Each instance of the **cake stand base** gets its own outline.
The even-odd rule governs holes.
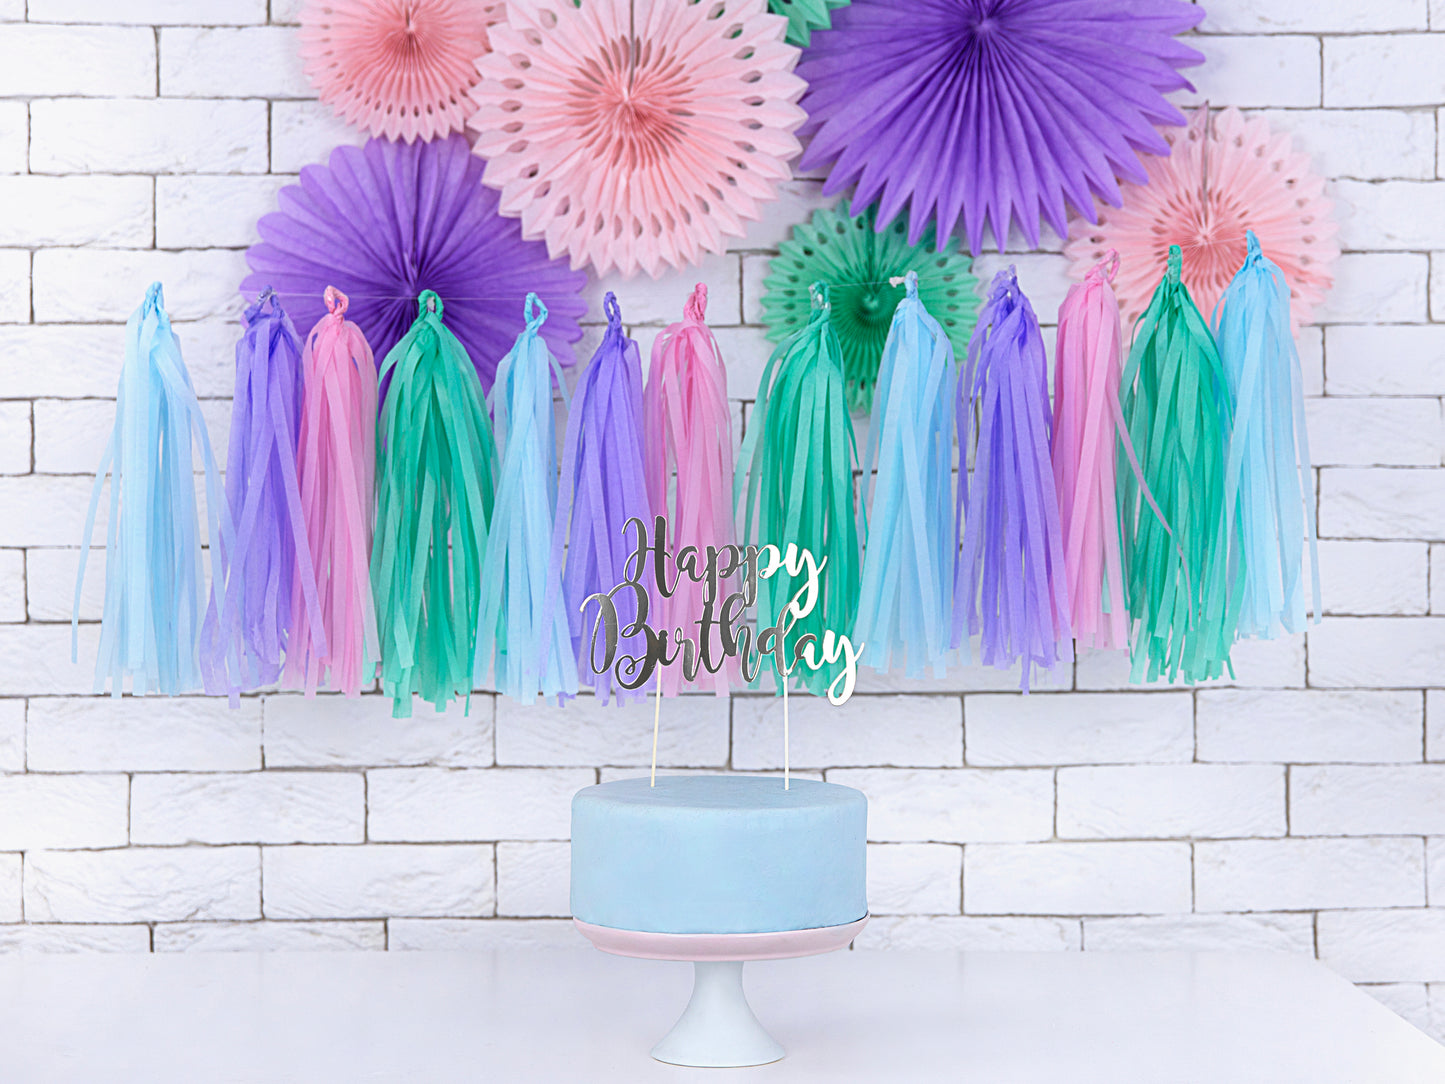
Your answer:
[[[782,1059],[786,1051],[761,1025],[748,1004],[742,985],[743,961],[695,961],[694,966],[694,986],[688,1005],[674,1027],[651,1051],[651,1057],[666,1063],[699,1067],[739,1067],[765,1064]]]

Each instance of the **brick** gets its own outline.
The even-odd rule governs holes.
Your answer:
[[[1424,323],[1427,319],[1427,290],[1429,275],[1429,257],[1422,253],[1345,253],[1333,266],[1334,286],[1314,313],[1316,322],[1324,324],[1393,324]]]
[[[150,774],[136,776],[132,782],[131,837],[135,843],[169,845],[188,843],[356,843],[365,839],[365,795],[362,775],[348,773],[287,771],[283,772]]]
[[[1431,586],[1430,595],[1430,614],[1445,614],[1445,544],[1434,544],[1430,546],[1429,567],[1429,574]]]
[[[388,922],[389,948],[393,951],[486,951],[498,949],[526,950],[545,949],[581,949],[587,944],[570,919],[393,919]]]
[[[79,539],[89,502],[92,480],[84,477],[60,478],[33,475],[0,476],[0,505],[11,513],[0,526],[0,546],[52,546],[73,544]],[[103,540],[108,501],[102,501],[97,518],[97,537]]]
[[[72,849],[123,846],[127,843],[127,780],[123,775],[55,776],[26,774],[0,776],[0,850]]]
[[[1428,593],[1428,547],[1423,543],[1325,540],[1318,544],[1325,613],[1358,616],[1425,613]]]
[[[31,317],[31,253],[21,250],[0,250],[0,324],[26,323]],[[8,381],[0,381],[0,389],[8,390]],[[10,363],[14,364],[21,359],[16,359]]]
[[[963,764],[962,704],[955,698],[857,696],[837,708],[820,698],[793,698],[790,702],[789,732],[792,763],[803,768],[816,767],[885,765],[931,767],[957,767]],[[783,704],[779,698],[734,698],[733,703],[733,766],[743,770],[779,767],[783,753]]]
[[[1431,398],[1352,399],[1348,398],[1320,398],[1305,401],[1307,423],[1312,466],[1379,466],[1398,465],[1439,466],[1445,445],[1442,430],[1440,400]]]
[[[270,137],[271,170],[276,173],[290,174],[299,172],[306,165],[326,162],[333,148],[340,146],[358,146],[365,142],[364,134],[341,119],[329,106],[315,100],[281,101],[271,104]]]
[[[25,911],[30,921],[87,922],[180,921],[215,919],[248,919],[260,916],[260,862],[257,847],[129,848],[103,851],[37,851],[25,855]]]
[[[1053,833],[1053,780],[1051,771],[1022,769],[988,770],[965,769],[923,770],[883,769],[841,769],[828,772],[828,781],[862,789],[869,801],[869,839],[882,842],[1018,842],[1048,839]]]
[[[154,33],[148,28],[132,28],[87,26],[67,27],[29,24],[7,26],[0,40],[0,97],[110,96],[148,97],[156,94],[156,59]]]
[[[497,915],[520,917],[570,917],[570,844],[558,842],[525,843],[501,842],[496,847]]]
[[[39,694],[91,694],[94,690],[94,670],[99,638],[99,626],[85,626],[80,629],[78,663],[71,663],[71,629],[58,625],[0,625],[0,697]]]
[[[28,165],[29,135],[29,115],[27,103],[19,101],[0,102],[0,173],[25,173]]]
[[[1438,683],[1445,668],[1445,619],[1432,617],[1401,617],[1397,618],[1329,618],[1308,632],[1311,684],[1324,687],[1348,687],[1407,688]]]
[[[1445,469],[1386,469],[1324,468],[1320,474],[1320,532],[1331,537],[1402,538],[1439,539],[1445,536]]]
[[[1445,326],[1433,325],[1362,326],[1340,325],[1325,328],[1327,359],[1327,388],[1331,396],[1389,396],[1445,394]],[[1436,269],[1445,254],[1432,255],[1432,290],[1438,276]],[[1445,316],[1445,302],[1438,304],[1432,299],[1432,310]]]
[[[37,548],[26,551],[26,588],[33,620],[47,622],[68,622],[71,618],[79,553],[78,549]],[[105,549],[90,547],[79,610],[79,620],[83,622],[100,621],[103,613],[107,557]]]
[[[1425,864],[1428,875],[1426,897],[1429,903],[1435,906],[1445,905],[1445,837],[1435,837],[1426,841],[1426,857]]]
[[[969,914],[1043,914],[1064,915],[1173,913],[1191,909],[1190,846],[1180,842],[1093,842],[1038,845],[977,845],[964,848],[964,911]]]
[[[1290,767],[1290,812],[1291,834],[1303,836],[1405,835],[1445,834],[1445,766],[1431,764],[1407,766],[1328,765]]]
[[[1428,690],[1426,694],[1426,759],[1433,761],[1445,760],[1445,690]]]
[[[962,848],[945,844],[873,844],[868,847],[867,866],[868,881],[867,890],[869,912],[874,915],[897,914],[958,914],[961,910]]]
[[[483,767],[492,765],[493,697],[473,695],[469,714],[462,703],[453,703],[442,713],[420,709],[410,719],[392,719],[391,699],[379,695],[350,699],[337,695],[322,695],[310,700],[296,695],[274,695],[265,697],[265,750],[267,767],[344,767],[437,765],[451,767]]]
[[[1188,692],[1145,696],[1078,693],[1066,696],[1038,695],[1022,696],[972,695],[965,701],[965,727],[968,764],[975,766],[1044,765],[1122,762],[1167,762],[1191,760],[1193,753],[1193,704]]]
[[[0,245],[36,247],[95,244],[123,248],[148,247],[152,242],[152,180],[144,177],[97,176],[55,177],[21,175],[0,177],[0,205],[24,208],[24,213],[7,215],[0,223]]]
[[[194,250],[178,252],[56,249],[37,252],[34,263],[34,297],[37,322],[78,322],[125,321],[144,299],[145,283],[162,281],[167,309],[173,320],[182,321],[235,316],[242,305],[237,285],[245,273],[244,252],[222,249]],[[187,342],[182,338],[182,356],[187,356]],[[115,362],[123,356],[123,338]],[[228,350],[228,358],[234,366],[234,353]]]
[[[1419,692],[1366,691],[1281,691],[1201,690],[1197,698],[1197,729],[1198,757],[1201,761],[1317,763],[1322,762],[1405,762],[1421,760],[1422,701]]]
[[[314,93],[304,74],[299,49],[299,33],[294,29],[275,27],[216,28],[179,27],[160,30],[160,93],[168,97],[310,98]]]
[[[1077,919],[1018,917],[935,916],[879,916],[871,919],[854,942],[855,948],[944,951],[1007,951],[1011,952],[1076,951],[1080,948],[1080,925]]]
[[[1375,838],[1367,839],[1297,839],[1202,842],[1195,845],[1195,908],[1200,911],[1301,911],[1317,909],[1422,906],[1425,902],[1423,842],[1419,839]]]
[[[1370,982],[1433,981],[1445,974],[1445,910],[1403,909],[1326,911],[1318,915],[1319,960],[1351,981]]]
[[[1445,42],[1431,34],[1395,34],[1329,38],[1323,41],[1324,106],[1333,107],[1354,107],[1436,105],[1445,98]]]
[[[0,922],[21,922],[23,917],[22,896],[22,856],[18,854],[0,854]]]
[[[741,277],[742,305],[742,319],[745,324],[754,325],[765,324],[762,300],[766,292],[764,283],[770,271],[772,257],[767,255],[747,255],[742,257]]]
[[[1407,179],[1430,180],[1436,176],[1433,116],[1426,110],[1405,111],[1392,109],[1348,110],[1265,110],[1260,113],[1269,123],[1272,130],[1290,132],[1296,148],[1309,154],[1321,176],[1365,180]]]
[[[1425,30],[1429,24],[1424,0],[1383,0],[1378,4],[1360,5],[1345,0],[1301,5],[1293,0],[1224,0],[1212,3],[1200,29],[1207,32],[1232,34],[1293,32],[1343,34],[1375,31]]]
[[[244,922],[161,923],[155,926],[154,952],[298,952],[366,950],[378,951],[386,949],[386,929],[381,921],[262,921]]]
[[[727,369],[729,399],[755,400],[763,371],[775,345],[767,340],[765,331],[761,328],[723,327],[714,329],[716,338]],[[640,347],[650,356],[652,342],[655,336],[638,333],[636,337]]]
[[[277,192],[295,178],[283,176],[166,176],[155,179],[155,242],[159,248],[235,247],[253,244],[261,239],[255,225],[259,218],[277,208]]]
[[[983,691],[1017,693],[1020,687],[1020,671],[1017,665],[1004,669],[956,662],[948,666],[945,677],[935,678],[929,673],[917,678],[908,678],[902,669],[878,671],[866,666],[859,670],[855,694],[903,693],[952,694]],[[1034,674],[1033,687],[1042,692],[1057,688],[1044,675]]]
[[[761,220],[745,222],[745,238],[727,238],[727,250],[732,251],[752,251],[775,250],[780,242],[789,238],[794,225],[809,219],[815,210],[839,204],[838,197],[823,197],[821,182],[814,180],[796,179],[779,184],[777,198],[759,205]]]
[[[1235,677],[1232,681],[1226,676],[1211,682],[1201,683],[1201,687],[1229,686],[1275,688],[1303,687],[1305,683],[1305,650],[1303,637],[1289,636],[1271,640],[1237,641],[1230,651]],[[1100,650],[1081,648],[1076,652],[1075,685],[1078,689],[1130,690],[1170,688],[1163,679],[1149,686],[1131,683],[1128,653],[1121,650]],[[1181,679],[1174,687],[1183,689],[1188,687]]]
[[[31,468],[32,422],[31,417],[31,404],[26,402],[0,402],[0,474],[27,474]]]
[[[493,850],[490,846],[366,846],[266,847],[264,854],[265,884],[265,916],[270,919],[471,916],[491,915],[494,909]]]
[[[1143,765],[1139,766],[1073,767],[1060,769],[1057,776],[1057,834],[1062,838],[1194,838],[1284,835],[1286,829],[1284,771],[1275,765]]]
[[[28,0],[28,17],[31,21],[50,23],[120,23],[144,26],[163,25],[237,25],[266,22],[266,0],[129,0],[123,5],[115,5],[112,0]]]
[[[1361,990],[1413,1025],[1428,1032],[1430,1021],[1427,987],[1425,983],[1361,984]]]
[[[625,278],[614,272],[599,280],[591,276],[583,295],[591,313],[602,313],[605,292],[615,292],[625,321],[628,325],[645,324],[664,326],[682,319],[684,304],[691,296],[696,282],[704,282],[708,287],[707,322],[712,327],[735,325],[741,322],[740,277],[740,257],[733,253],[706,255],[699,264],[683,273],[665,276],[659,280]]]
[[[28,923],[23,925],[0,926],[0,954],[59,954],[112,952],[145,953],[151,951],[149,927],[139,924],[54,924]]]
[[[0,326],[0,397],[114,398],[124,352],[124,326],[106,325]],[[230,395],[234,380],[233,346],[238,334],[236,326],[220,321],[174,324],[198,396]],[[28,253],[22,253],[26,258],[24,302],[27,321],[29,310]],[[0,250],[0,276],[3,272],[5,252]],[[132,307],[138,306],[144,295],[137,293]],[[216,449],[224,458],[224,448]]]
[[[654,706],[651,700],[626,706],[604,705],[589,695],[569,702],[565,708],[545,703],[522,705],[508,696],[497,699],[496,746],[498,764],[541,766],[583,766],[648,763],[652,745]],[[729,701],[712,696],[691,696],[666,702],[659,722],[658,763],[672,766],[724,766],[728,759]]]
[[[1318,39],[1304,36],[1265,35],[1261,36],[1192,36],[1189,43],[1205,55],[1204,65],[1186,70],[1185,75],[1196,87],[1195,93],[1181,92],[1173,98],[1180,105],[1208,102],[1213,106],[1296,108],[1320,106],[1320,56]],[[1326,105],[1338,104],[1327,100]]]
[[[1310,325],[1299,329],[1296,338],[1296,343],[1300,360],[1303,394],[1307,397],[1324,396],[1324,349],[1323,345],[1324,329],[1318,326]]]
[[[37,100],[31,104],[30,169],[37,173],[93,172],[98,173],[265,173],[268,167],[266,102],[258,100],[106,99]]]
[[[1340,242],[1343,247],[1356,251],[1438,248],[1445,246],[1445,230],[1435,226],[1433,221],[1445,208],[1445,183],[1434,181],[1412,181],[1400,180],[1369,182],[1338,179],[1333,181],[1331,190],[1340,224]]]
[[[26,580],[25,557],[23,551],[11,549],[0,550],[0,622],[11,623],[25,622],[26,618]]]
[[[275,24],[283,24],[288,25],[299,24],[306,0],[270,0],[270,23]]]
[[[1084,948],[1088,951],[1161,952],[1285,952],[1313,955],[1313,917],[1306,914],[1225,914],[1203,915],[1178,915],[1084,918]]]
[[[26,701],[19,699],[0,699],[0,772],[19,772],[25,769],[26,713]]]
[[[261,767],[260,702],[253,698],[243,698],[238,709],[231,709],[223,698],[95,698],[73,699],[45,696],[30,699],[26,732],[28,764],[32,772],[86,772],[243,771]]]
[[[42,474],[77,474],[93,477],[102,458],[116,419],[116,408],[113,400],[70,400],[43,399],[35,401],[35,472]],[[224,468],[229,436],[232,405],[229,400],[203,400],[201,409],[218,466]],[[202,465],[197,452],[196,467]]]
[[[570,801],[576,791],[595,782],[591,769],[465,769],[457,770],[393,768],[368,772],[369,839],[388,841],[436,840],[567,839],[570,835]]]

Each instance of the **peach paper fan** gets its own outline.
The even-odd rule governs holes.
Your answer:
[[[1211,116],[1205,105],[1196,112],[1187,127],[1162,130],[1173,151],[1169,157],[1140,156],[1150,182],[1146,186],[1124,182],[1122,207],[1100,206],[1097,226],[1073,217],[1064,251],[1072,260],[1071,275],[1077,282],[1112,248],[1120,255],[1120,270],[1114,285],[1126,323],[1143,312],[1167,265],[1169,246],[1179,244],[1183,253],[1183,280],[1206,321],[1246,256],[1246,229],[1255,230],[1265,255],[1281,267],[1289,285],[1293,328],[1308,324],[1333,282],[1332,265],[1340,254],[1332,202],[1324,195],[1324,180],[1314,173],[1309,155],[1293,149],[1289,133],[1273,133],[1264,119],[1246,120],[1236,108],[1225,109]]]
[[[745,225],[791,176],[789,161],[801,151],[794,133],[806,117],[797,104],[806,86],[792,71],[800,51],[784,41],[788,20],[768,12],[766,0],[602,0],[509,0],[506,21],[489,29],[494,50],[476,62],[482,79],[470,94],[475,110],[467,124],[478,133],[474,151],[488,160],[483,182],[501,191],[501,213],[520,218],[525,238],[544,239],[553,258],[566,252],[574,269],[589,264],[601,275],[615,268],[628,277],[640,269],[655,277],[666,268],[696,264],[705,253],[722,251],[728,237],[743,237]]]

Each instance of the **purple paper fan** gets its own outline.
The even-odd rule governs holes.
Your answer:
[[[1066,234],[1066,204],[1095,222],[1093,196],[1117,206],[1121,198],[1116,176],[1147,183],[1135,152],[1167,155],[1170,150],[1154,126],[1184,124],[1184,118],[1162,95],[1191,86],[1176,69],[1200,63],[1204,56],[1173,38],[1202,20],[1204,9],[1181,0],[909,0],[855,0],[833,15],[833,29],[817,32],[796,71],[811,88],[801,102],[810,117],[800,133],[813,135],[800,168],[831,166],[825,194],[856,183],[852,214],[878,200],[877,229],[883,229],[909,205],[909,244],[916,244],[934,219],[938,248],[942,252],[961,216],[972,252],[979,252],[986,219],[1001,249],[1015,218],[1031,246],[1038,244],[1040,215],[1062,236]]]
[[[281,189],[279,211],[259,219],[262,241],[249,249],[247,259],[252,271],[241,284],[247,294],[271,287],[282,296],[298,327],[310,327],[325,314],[323,290],[332,285],[350,297],[348,317],[360,326],[379,360],[403,337],[415,319],[419,292],[433,289],[444,302],[447,326],[462,342],[488,389],[496,368],[523,329],[523,302],[529,291],[542,297],[551,315],[542,334],[562,365],[575,362],[571,345],[582,337],[578,322],[588,306],[579,295],[587,277],[548,257],[544,243],[523,240],[519,221],[498,215],[499,194],[480,183],[485,164],[471,152],[463,135],[411,145],[373,138],[364,146],[333,149],[328,164],[304,167],[298,184]]]

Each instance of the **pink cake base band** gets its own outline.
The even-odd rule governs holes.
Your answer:
[[[746,961],[791,958],[819,954],[847,947],[868,922],[867,915],[855,922],[827,927],[775,932],[718,934],[682,934],[635,931],[595,925],[574,918],[574,924],[598,949],[614,954],[637,958],[678,961]]]

